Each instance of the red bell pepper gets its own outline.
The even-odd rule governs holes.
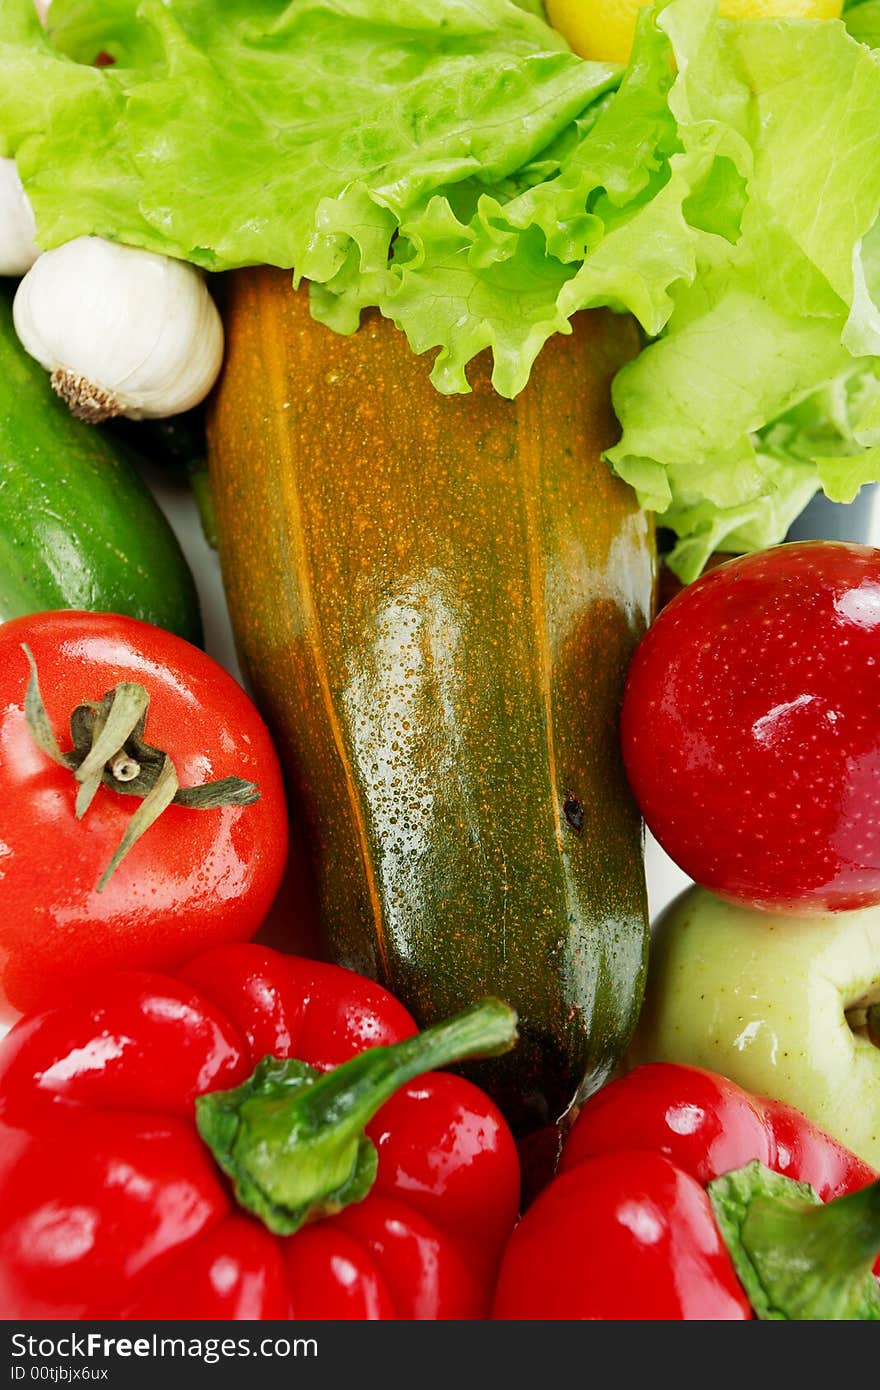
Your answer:
[[[424,1072],[462,1057],[504,1051],[515,1038],[515,1016],[493,1000],[419,1035],[408,1013],[383,989],[345,970],[243,943],[216,948],[172,976],[123,974],[98,978],[73,1004],[20,1021],[0,1046],[0,1316],[6,1319],[479,1318],[487,1316],[498,1259],[519,1207],[519,1166],[512,1137],[496,1107],[474,1085],[451,1073]],[[233,1181],[227,1182],[200,1133]]]
[[[880,1289],[871,1268],[880,1247],[880,1184],[874,1171],[790,1107],[773,1101],[756,1099],[728,1080],[693,1067],[651,1063],[608,1085],[584,1105],[563,1146],[559,1174],[536,1200],[514,1232],[502,1263],[492,1316],[502,1319],[624,1320],[735,1319],[880,1319]]]

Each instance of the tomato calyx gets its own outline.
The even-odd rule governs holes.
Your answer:
[[[31,670],[25,698],[25,719],[34,744],[57,764],[72,772],[78,786],[75,807],[77,820],[86,814],[101,783],[124,795],[140,797],[141,804],[132,815],[121,840],[95,888],[100,893],[129,850],[172,803],[202,810],[231,805],[246,806],[260,799],[256,784],[233,775],[194,787],[180,788],[175,766],[169,754],[143,741],[150,700],[149,692],[138,682],[120,682],[99,701],[79,704],[69,717],[73,748],[62,752],[43,703],[35,660],[27,645],[21,644]]]

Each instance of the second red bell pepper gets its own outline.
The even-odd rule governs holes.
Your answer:
[[[0,1045],[0,1317],[8,1319],[485,1318],[500,1251],[517,1215],[520,1171],[513,1140],[499,1112],[482,1092],[459,1076],[427,1070],[467,1055],[505,1050],[516,1036],[512,1011],[492,1000],[420,1035],[407,1012],[381,988],[345,970],[243,944],[219,948],[196,959],[175,977],[123,973],[98,979],[71,1005],[21,1021]]]
[[[873,1170],[787,1105],[757,1099],[724,1078],[690,1067],[659,1063],[640,1067],[596,1094],[584,1106],[563,1147],[559,1175],[535,1201],[512,1236],[502,1264],[494,1307],[495,1318],[584,1320],[777,1319],[880,1319],[880,1293],[871,1269],[880,1248],[880,1184]]]

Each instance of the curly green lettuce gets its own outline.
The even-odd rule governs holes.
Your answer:
[[[775,542],[818,488],[841,500],[880,476],[877,391],[880,363],[880,57],[874,49],[878,0],[860,0],[841,21],[719,21],[713,0],[675,0],[642,13],[629,67],[582,62],[545,23],[537,0],[223,0],[54,0],[46,36],[33,17],[31,0],[4,0],[0,23],[0,150],[15,157],[36,214],[40,244],[48,248],[82,234],[99,234],[219,270],[268,261],[311,281],[313,314],[340,332],[354,331],[363,308],[374,305],[405,332],[415,352],[433,354],[432,380],[441,392],[467,391],[467,363],[484,348],[492,352],[494,387],[508,397],[522,390],[543,343],[581,309],[602,304],[635,315],[645,332],[646,348],[615,379],[613,397],[623,434],[607,459],[679,538],[670,562],[684,579],[697,573],[714,547],[750,549]]]

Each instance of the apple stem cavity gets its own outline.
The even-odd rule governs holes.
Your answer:
[[[810,1186],[777,1174],[756,1161],[715,1180],[707,1187],[715,1216],[739,1277],[759,1320],[880,1320],[880,1288],[872,1270],[880,1248],[880,1181],[824,1204]]]
[[[866,1040],[880,1049],[880,1001],[872,999],[867,1001],[863,1001],[847,1009],[845,1013],[846,1021],[852,1033]]]

